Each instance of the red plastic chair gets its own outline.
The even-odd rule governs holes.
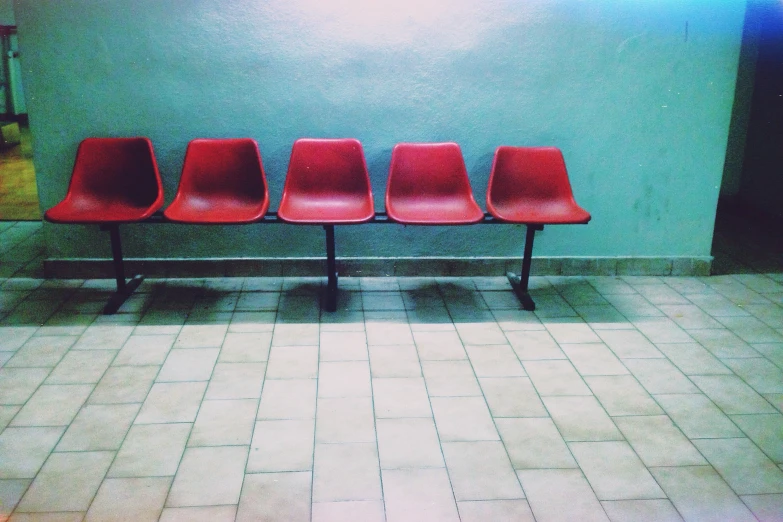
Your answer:
[[[386,210],[390,219],[403,224],[426,225],[457,225],[478,223],[483,220],[484,214],[475,201],[460,148],[456,143],[398,143],[393,149],[386,195]]]
[[[113,314],[133,292],[143,280],[143,276],[137,275],[127,282],[125,278],[118,224],[145,221],[161,208],[164,198],[161,180],[150,139],[142,137],[131,138],[86,138],[79,146],[68,190],[64,200],[46,212],[44,216],[46,220],[54,223],[77,224],[98,224],[110,234],[117,289],[103,310],[105,314]]]
[[[374,218],[374,208],[369,176],[361,144],[357,139],[298,139],[293,146],[281,202],[277,214],[281,220],[295,224],[322,225],[326,232],[327,266],[327,284],[326,305],[327,312],[336,310],[338,274],[336,270],[334,225],[366,223]]]
[[[249,138],[236,139],[197,139],[190,142],[187,149],[177,194],[163,215],[172,222],[198,224],[240,224],[257,222],[263,218],[269,206],[268,188],[257,143]]]
[[[590,214],[575,202],[561,151],[553,147],[517,147],[501,146],[496,150],[490,175],[487,196],[487,207],[490,214],[501,221],[527,225],[524,255],[521,276],[507,275],[525,310],[535,310],[535,305],[528,293],[528,285],[534,235],[535,231],[543,229],[544,224],[587,224],[591,218]]]
[[[293,146],[281,202],[278,211],[278,216],[284,221],[300,224],[355,224],[368,222],[374,218],[374,209],[369,177],[361,143],[355,139],[298,139]]]

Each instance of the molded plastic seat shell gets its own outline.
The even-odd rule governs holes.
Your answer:
[[[475,201],[460,148],[456,143],[399,143],[393,148],[385,202],[388,216],[394,221],[405,224],[428,225],[456,225],[477,223],[483,220],[484,214]]]
[[[178,190],[174,200],[164,212],[165,217],[173,222],[200,224],[237,224],[257,222],[263,218],[269,206],[268,188],[257,143],[251,138],[234,139],[196,139],[191,141],[187,148]]]
[[[487,194],[487,210],[495,217],[506,222],[544,225],[549,224],[584,224],[589,222],[591,218],[590,214],[575,202],[561,150],[553,147],[520,147],[500,146],[496,151],[493,162]]]
[[[67,193],[63,200],[45,213],[45,220],[56,223],[76,223],[80,224],[121,223],[143,221],[160,209],[164,200],[162,185],[151,141],[143,137],[128,138],[86,138],[79,145]]]
[[[278,215],[284,221],[301,224],[355,224],[367,222],[374,218],[374,208],[369,176],[361,143],[355,139],[306,139],[298,139],[293,146]]]

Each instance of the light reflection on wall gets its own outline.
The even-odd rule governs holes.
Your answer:
[[[343,44],[398,48],[425,44],[449,49],[464,49],[473,47],[480,39],[484,32],[515,23],[519,16],[530,10],[532,2],[527,3],[492,0],[315,0],[274,0],[268,9],[272,11],[285,12],[302,30],[314,32],[317,38]],[[487,9],[487,3],[508,5],[508,9]]]

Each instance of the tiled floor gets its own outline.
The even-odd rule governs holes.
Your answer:
[[[146,520],[481,521],[504,520],[783,520],[783,274],[748,274],[707,278],[608,277],[534,278],[537,312],[522,312],[503,278],[341,279],[340,310],[332,315],[319,310],[320,280],[255,278],[147,280],[116,316],[98,315],[113,282],[96,280],[42,280],[37,272],[36,228],[21,223],[0,232],[18,241],[0,253],[4,263],[17,262],[14,277],[0,278],[0,520]]]

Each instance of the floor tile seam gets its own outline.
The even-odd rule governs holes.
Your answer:
[[[12,418],[8,420],[8,423],[6,427],[11,427],[14,420],[20,413],[24,408],[30,400],[38,391],[41,387],[45,385],[45,382],[54,371],[54,367],[52,367],[41,381],[35,388],[35,389],[28,397],[24,402],[16,404],[8,404],[4,402],[0,399],[0,405],[7,406],[20,406],[19,410],[14,414]],[[0,434],[1,433],[6,430],[0,430]],[[85,403],[88,401],[85,399]],[[59,444],[59,438],[58,441]]]
[[[515,469],[509,451],[498,427],[495,418],[493,415],[480,380],[477,374],[472,360],[468,357],[468,362],[481,394],[481,397],[486,408],[498,439],[497,440],[500,444],[506,457],[508,464],[514,475],[523,497],[527,500],[527,494]],[[511,347],[513,353],[517,361],[525,372],[526,376],[530,382],[533,389],[542,405],[543,403],[537,389],[532,383],[532,379],[527,375],[527,371],[519,358],[515,350]],[[449,475],[449,480],[451,485],[451,479],[445,455],[443,452],[443,441],[440,436],[440,432],[437,432],[439,444],[441,448],[441,452],[443,457],[443,461]],[[465,343],[458,329],[457,334],[460,339],[463,349],[465,349]],[[506,339],[506,343],[511,346],[508,338],[502,328],[501,331]],[[457,503],[456,494],[452,486],[452,495]],[[449,316],[453,319],[450,311],[448,311]],[[425,385],[426,387],[426,378]],[[433,416],[434,418],[434,409]],[[423,367],[422,372],[423,375]],[[428,395],[429,398],[429,390]]]
[[[317,354],[315,382],[315,391],[314,398],[315,404],[313,416],[313,424],[311,462],[309,495],[308,512],[309,520],[312,520],[316,462],[315,458],[316,448],[318,444],[317,440],[319,397],[320,381],[321,377],[320,372],[321,355],[320,342],[320,336],[321,332],[320,323],[320,315],[322,311],[319,304],[319,318],[317,335],[319,340],[317,347]],[[253,435],[255,435],[256,424],[254,424],[253,431]],[[257,412],[257,418],[260,410],[260,398],[259,400],[259,409]],[[271,350],[272,346],[270,344],[270,353],[268,358],[271,358]],[[377,434],[376,436],[376,453],[377,451]],[[247,464],[245,470],[247,477]],[[275,329],[278,327],[276,322]],[[244,476],[243,478],[243,487],[244,485]],[[379,473],[379,481],[380,479],[380,471]],[[265,379],[264,388],[266,383]]]
[[[424,388],[436,435],[441,458],[445,469],[450,491],[450,497],[454,504],[455,509],[458,511],[457,499],[454,490],[454,486],[450,471],[449,471],[443,447],[443,442],[438,425],[436,421],[429,390],[421,363],[421,359],[418,346],[415,341],[411,332],[416,350],[417,359],[419,360],[419,367],[421,374],[421,378]],[[445,302],[445,297],[439,285],[436,285],[437,292],[441,299]],[[453,317],[451,311],[447,308],[446,312],[453,323]],[[384,495],[384,514],[387,518],[386,500]],[[376,441],[377,439],[377,429],[376,431]]]
[[[193,417],[193,421],[189,423],[183,422],[180,424],[190,424],[190,428],[188,431],[187,437],[185,439],[185,443],[183,447],[174,472],[173,477],[170,484],[164,500],[162,509],[166,507],[177,475],[178,474],[188,448],[188,442],[192,436],[195,425],[202,406],[204,402],[209,385],[214,374],[216,364],[219,357],[221,348],[218,350],[218,354],[212,367],[208,381],[207,380],[208,384],[204,387],[195,416]],[[149,394],[157,381],[157,374],[154,381],[153,379],[153,384],[148,392],[147,397],[149,397]],[[248,453],[246,456],[245,470],[246,468],[247,462],[249,459],[249,444],[248,446]],[[140,407],[137,413],[137,417],[143,408],[143,404],[141,409]],[[162,372],[163,365],[161,365],[158,375],[159,375],[161,370]],[[135,425],[135,418],[131,425],[131,426]],[[251,434],[251,444],[252,442],[252,432]],[[226,334],[224,332],[223,336],[224,338]],[[241,494],[241,485],[240,487],[240,496]],[[125,437],[127,439],[127,432]],[[124,438],[123,443],[124,445],[125,440]],[[203,382],[202,380],[197,382]],[[259,401],[260,399],[260,393],[259,395]],[[176,338],[174,342],[176,343]],[[119,454],[119,451],[116,453]],[[130,430],[129,428],[128,434]],[[173,345],[172,348],[173,351]],[[116,454],[115,457],[116,460]],[[243,478],[244,481],[244,475]]]

